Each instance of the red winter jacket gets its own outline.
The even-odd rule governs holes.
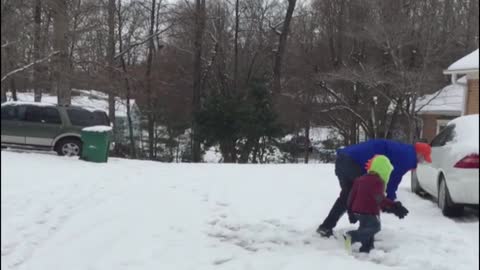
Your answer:
[[[355,179],[351,190],[349,196],[347,205],[349,210],[354,213],[372,215],[379,215],[381,209],[388,208],[392,207],[395,203],[389,199],[385,197],[385,187],[384,183],[378,175],[368,174]]]

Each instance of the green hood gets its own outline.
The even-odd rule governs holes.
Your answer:
[[[373,158],[373,159],[369,165],[368,172],[373,172],[379,175],[382,180],[385,184],[385,186],[387,186],[390,176],[394,168],[390,161],[386,156],[382,155],[378,155],[374,157]]]

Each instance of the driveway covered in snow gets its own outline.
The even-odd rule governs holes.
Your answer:
[[[43,154],[1,151],[1,269],[66,269],[70,270],[141,269],[241,269],[276,270],[341,269],[364,270],[386,269],[425,270],[467,270],[478,269],[479,234],[478,211],[474,211],[464,218],[454,220],[443,217],[440,211],[432,201],[419,198],[409,192],[409,179],[404,179],[398,197],[411,212],[403,221],[386,214],[382,215],[382,230],[377,237],[376,250],[367,256],[355,257],[345,254],[342,241],[321,239],[313,232],[328,212],[339,191],[332,165],[269,165],[171,164],[115,159],[110,159],[108,164],[92,164],[75,159]],[[344,216],[337,227],[338,233],[354,228]]]

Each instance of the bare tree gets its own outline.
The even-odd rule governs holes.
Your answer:
[[[113,82],[114,80],[114,75],[113,68],[115,64],[115,58],[114,60],[115,52],[115,8],[116,10],[115,0],[108,0],[108,20],[107,18],[108,24],[108,41],[107,58],[107,62],[109,66],[108,71],[110,81]],[[115,93],[116,93],[114,84],[110,82],[108,93],[108,107],[109,117],[113,124],[114,128],[113,127],[114,137],[115,137],[116,132],[115,109]]]
[[[127,119],[128,131],[130,146],[130,154],[133,159],[137,158],[137,154],[136,149],[133,132],[133,126],[131,112],[131,85],[127,68],[126,62],[123,53],[120,57],[120,61],[121,65],[124,75],[125,86],[126,92],[126,101]],[[118,0],[117,10],[118,22],[118,31],[119,51],[122,52],[123,50],[123,37],[122,33],[123,27],[123,22],[121,4],[121,0]]]
[[[152,86],[152,76],[151,78],[152,70],[152,66],[155,49],[154,40],[153,38],[155,26],[156,2],[155,0],[152,0],[150,12],[150,23],[149,34],[152,38],[149,39],[148,44],[147,64],[146,71],[146,92],[147,108],[148,130],[149,152],[149,158],[153,160],[155,156],[155,150],[156,146],[155,141],[155,117],[153,105]]]
[[[273,68],[273,93],[279,94],[281,90],[282,66],[285,53],[287,45],[287,41],[289,30],[290,25],[295,8],[296,4],[296,0],[288,0],[288,6],[287,10],[283,24],[282,30],[279,37],[278,48],[276,52],[274,65]]]
[[[50,0],[50,7],[53,15],[54,39],[54,50],[60,52],[54,57],[53,66],[53,74],[52,89],[57,95],[59,105],[71,105],[71,99],[70,76],[71,74],[68,50],[68,25],[69,27],[67,0]]]
[[[239,0],[236,0],[235,5],[235,25],[234,46],[234,89],[236,93],[238,85],[238,56],[239,58],[238,40],[240,19],[239,8]]]
[[[33,52],[35,62],[41,58],[41,50],[40,46],[41,42],[41,0],[35,0],[34,13],[34,35],[33,48],[34,52]],[[34,96],[34,102],[41,102],[42,93],[42,89],[40,88],[39,81],[40,80],[39,76],[41,72],[41,66],[39,65],[34,66],[33,74]]]
[[[195,5],[195,26],[194,45],[193,68],[193,115],[195,116],[200,110],[201,106],[201,102],[200,98],[202,93],[202,59],[203,37],[205,28],[206,20],[206,5],[205,0],[196,0]],[[201,162],[201,146],[200,141],[198,137],[198,129],[196,121],[194,116],[193,120],[192,131],[192,154],[193,162]]]

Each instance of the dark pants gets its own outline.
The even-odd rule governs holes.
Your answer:
[[[368,252],[374,248],[374,235],[380,231],[381,227],[380,221],[378,216],[373,215],[369,215],[355,214],[358,219],[360,224],[358,230],[348,232],[351,237],[352,244],[359,241],[362,245],[359,252]]]
[[[339,219],[344,215],[347,210],[347,202],[349,194],[355,179],[363,175],[363,170],[353,159],[348,156],[343,154],[339,154],[336,159],[335,166],[335,174],[337,175],[341,189],[340,195],[339,195],[328,215],[320,227],[327,229],[333,229],[336,225]]]

